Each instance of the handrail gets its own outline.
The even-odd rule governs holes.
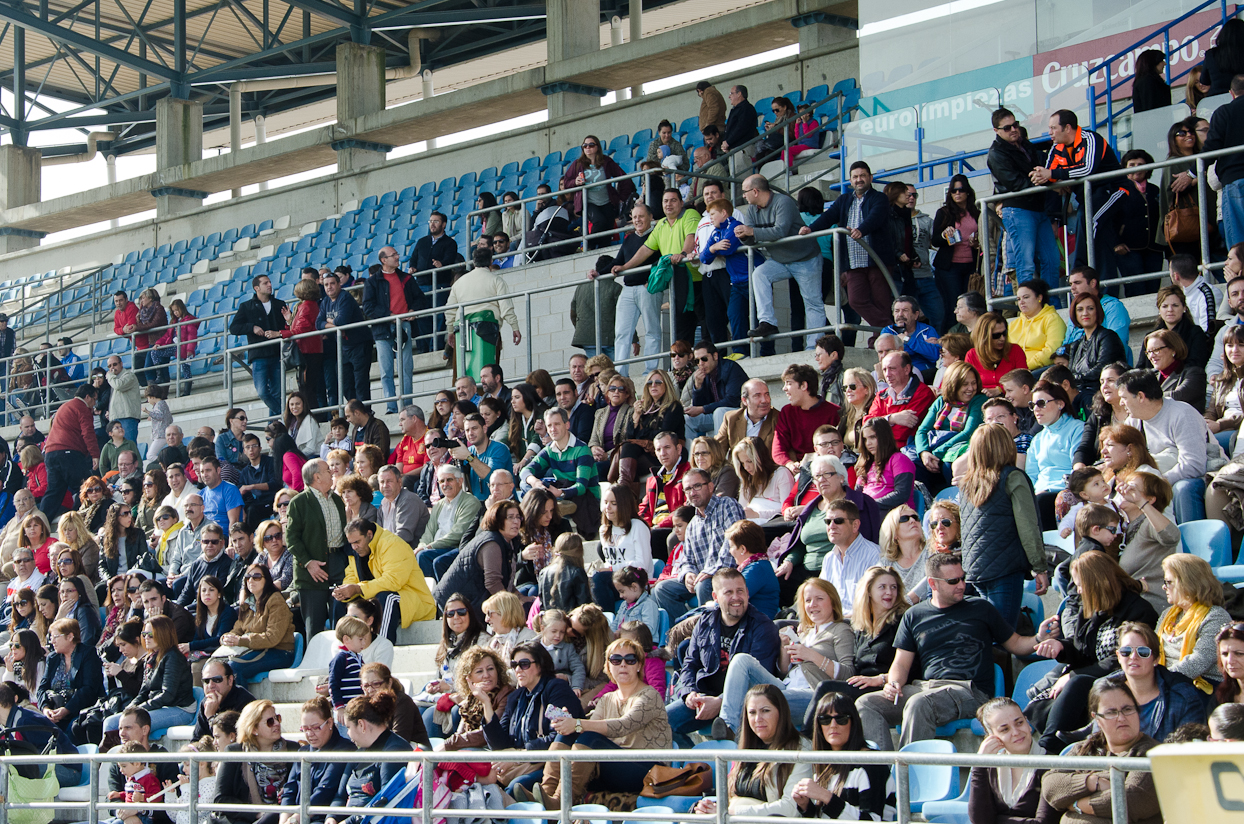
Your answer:
[[[506,820],[540,818],[567,824],[591,814],[573,807],[571,768],[576,763],[606,764],[620,761],[670,763],[687,759],[689,751],[700,761],[711,761],[714,767],[716,810],[714,814],[680,813],[677,818],[698,824],[777,824],[790,820],[779,816],[733,815],[724,801],[729,795],[729,766],[736,762],[760,762],[819,765],[830,758],[834,764],[890,766],[895,778],[897,822],[912,822],[909,766],[933,766],[998,768],[1017,767],[1041,770],[1109,771],[1112,813],[1115,821],[1127,821],[1128,801],[1125,782],[1127,772],[1152,772],[1152,760],[1143,757],[1063,756],[891,751],[735,750],[657,750],[563,749],[559,750],[489,751],[487,760],[496,763],[530,762],[557,763],[560,773],[558,811],[488,810],[489,817]],[[193,822],[201,812],[296,813],[303,822],[316,815],[386,815],[429,824],[438,818],[456,819],[477,817],[474,810],[436,808],[430,801],[419,805],[374,807],[312,806],[309,792],[300,792],[298,805],[261,805],[200,802],[197,767],[189,770],[185,801],[137,802],[145,808],[187,812]],[[435,764],[479,761],[479,751],[366,751],[366,758],[376,764],[418,764],[421,798],[433,799]],[[7,800],[0,808],[0,824],[7,824],[12,810],[85,809],[91,822],[100,820],[99,811],[135,805],[108,800],[92,790],[85,801],[9,802],[9,770],[0,770],[0,796]],[[88,787],[98,787],[101,768],[133,759],[131,754],[114,753],[5,756],[6,765],[87,765]],[[356,763],[349,752],[287,750],[262,753],[265,762],[298,764],[304,781],[309,781],[309,763]],[[255,752],[143,752],[143,763],[156,764],[191,762],[232,763],[254,761]],[[633,812],[609,811],[610,820],[642,822],[668,820],[669,813],[645,813],[642,808]]]

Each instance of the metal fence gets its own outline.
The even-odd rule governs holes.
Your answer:
[[[885,765],[894,769],[898,820],[901,824],[912,821],[909,767],[921,765],[963,767],[1019,767],[1046,770],[1109,771],[1113,823],[1126,824],[1129,815],[1124,783],[1128,771],[1151,772],[1150,759],[1126,757],[1064,757],[1050,756],[862,751],[840,752],[743,750],[562,750],[426,752],[363,751],[371,762],[428,765],[457,762],[557,762],[560,770],[560,809],[556,811],[439,809],[424,803],[411,808],[387,807],[311,806],[306,786],[297,806],[201,803],[198,798],[198,769],[189,770],[185,802],[136,802],[144,808],[187,812],[192,823],[204,812],[267,813],[297,813],[301,822],[309,822],[312,816],[349,815],[406,817],[421,824],[433,824],[433,820],[487,817],[500,820],[541,819],[567,824],[580,819],[605,819],[613,822],[646,821],[671,822],[670,812],[589,812],[571,807],[571,764],[578,762],[711,762],[714,768],[717,807],[714,814],[674,813],[676,820],[690,824],[776,824],[789,818],[731,814],[727,805],[729,767],[732,762],[753,762],[870,765]],[[91,788],[100,786],[100,770],[113,763],[140,761],[144,763],[250,762],[258,758],[255,752],[86,754],[77,756],[5,756],[5,765],[60,763],[86,766]],[[24,803],[10,803],[9,770],[0,768],[0,824],[8,824],[15,811],[63,809],[84,810],[88,824],[99,824],[102,810],[136,805],[102,799],[93,790],[84,802],[57,801]],[[295,762],[305,778],[308,763],[357,762],[342,752],[262,752],[264,763]],[[433,799],[433,769],[420,769],[422,799]]]

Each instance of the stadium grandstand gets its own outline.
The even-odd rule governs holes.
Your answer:
[[[1244,442],[1244,20],[1223,0],[1162,0],[1064,13],[1054,0],[889,3],[872,0],[434,0],[341,4],[331,0],[0,2],[0,575],[8,582],[0,620],[8,650],[0,677],[0,823],[120,822],[446,820],[450,805],[499,820],[659,820],[699,815],[952,822],[1180,820],[1188,787],[1165,754],[1196,753],[1243,765],[1244,631]],[[1237,809],[1220,789],[1207,821]]]

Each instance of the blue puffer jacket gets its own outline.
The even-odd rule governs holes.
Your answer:
[[[535,689],[517,688],[509,696],[504,712],[485,724],[483,730],[489,748],[494,750],[511,749],[547,749],[557,734],[552,728],[545,714],[546,707],[559,707],[569,711],[574,718],[585,718],[580,701],[567,681],[556,678],[553,673],[545,673]]]
[[[299,762],[294,762],[286,782],[282,788],[280,795],[280,804],[284,806],[296,806],[300,804],[300,791],[304,790],[309,793],[309,806],[332,806],[349,764],[343,760],[331,762],[309,762],[307,781],[304,789],[301,774],[301,766]],[[338,733],[334,727],[330,741],[319,752],[335,751],[356,751],[356,745]],[[313,752],[311,747],[305,745],[299,748],[299,752]],[[313,821],[323,821],[325,816],[314,816]]]
[[[695,628],[681,668],[677,692],[679,698],[700,690],[700,681],[717,673],[721,664],[721,635],[722,623],[720,608],[714,605],[707,608]],[[730,657],[744,653],[753,656],[767,670],[776,676],[777,653],[781,646],[778,631],[773,621],[763,614],[753,605],[749,604],[748,609],[741,621],[730,648]]]
[[[353,763],[349,772],[344,772],[336,796],[334,806],[364,807],[397,775],[406,769],[406,762]],[[369,748],[358,752],[377,751],[410,751],[414,748],[409,742],[386,729]],[[364,817],[350,816],[342,824],[360,824]]]

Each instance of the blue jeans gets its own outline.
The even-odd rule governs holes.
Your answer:
[[[1221,446],[1228,457],[1232,456],[1231,444],[1232,438],[1236,435],[1236,430],[1227,430],[1216,433],[1215,436]]]
[[[725,416],[731,409],[730,407],[721,407],[711,413],[705,413],[698,416],[685,416],[685,438],[688,444],[701,434],[712,438],[719,431]]]
[[[1025,573],[1013,573],[1009,575],[983,582],[970,582],[976,590],[978,595],[993,604],[1012,628],[1016,627],[1022,604]]]
[[[173,726],[193,724],[195,719],[194,714],[175,707],[163,707],[148,711],[151,718],[151,731],[153,732]],[[105,733],[117,730],[122,714],[119,713],[108,717],[104,720],[103,729]]]
[[[424,576],[435,578],[433,562],[437,559],[449,553],[457,553],[459,547],[449,547],[447,548],[427,548],[416,552],[416,559]]]
[[[745,653],[739,653],[730,658],[722,694],[723,701],[720,715],[736,733],[740,728],[746,694],[753,685],[771,684],[780,688],[787,699],[792,719],[803,719],[815,691],[808,689],[789,689],[783,681],[764,668],[755,657]]]
[[[1203,520],[1206,516],[1205,501],[1206,483],[1203,477],[1180,480],[1173,485],[1173,504],[1176,523],[1180,524],[1195,520]]]
[[[137,443],[137,435],[139,422],[137,418],[118,418],[113,420],[113,423],[120,423],[123,427],[126,438]]]
[[[394,339],[378,339],[375,342],[380,364],[382,391],[387,398],[392,398],[395,394],[394,369],[394,360],[396,349]],[[411,340],[403,328],[403,336],[400,356],[404,366],[401,377],[402,395],[406,401],[412,394],[412,355]],[[387,410],[390,415],[398,412],[398,401],[394,399],[387,401]]]
[[[244,684],[253,676],[275,670],[293,667],[294,651],[282,651],[274,649],[267,650],[252,650],[242,657],[229,659],[237,681]],[[255,660],[246,660],[252,651],[257,654]]]
[[[687,611],[687,605],[693,598],[698,596],[701,604],[708,604],[712,597],[712,589],[711,578],[708,578],[696,585],[696,592],[692,593],[687,590],[683,581],[676,579],[668,579],[658,582],[652,591],[660,607],[666,610],[671,620],[671,626],[679,620]]]
[[[270,415],[274,417],[279,416],[282,410],[282,392],[283,364],[280,357],[264,357],[251,360],[253,382],[261,400],[265,403]]]
[[[430,738],[446,738],[445,730],[435,721],[435,705],[425,708],[422,712],[422,716],[426,730]],[[452,727],[456,731],[460,718],[459,710],[456,705],[450,712]]]
[[[640,762],[610,761],[607,769],[600,770],[597,777],[588,783],[590,788],[610,792],[636,793],[643,789],[644,778],[656,763],[649,761]],[[593,732],[585,732],[577,735],[558,736],[556,740],[562,743],[582,748],[597,750],[613,750],[622,749],[619,745],[602,734]]]
[[[773,303],[773,284],[793,277],[797,282],[805,307],[805,329],[813,329],[827,325],[821,286],[821,257],[817,255],[809,260],[781,263],[771,259],[757,267],[753,273],[752,285],[755,296],[758,322],[777,326],[777,318]],[[812,349],[821,332],[816,332],[806,335],[806,348]]]
[[[1228,249],[1236,243],[1244,242],[1244,178],[1225,185],[1219,196],[1223,215],[1223,227]]]
[[[942,295],[935,278],[915,278],[915,297],[919,300],[921,309],[927,318],[930,325],[940,332],[943,328],[945,320],[945,308]]]
[[[1046,214],[1013,207],[1003,207],[1001,216],[1007,239],[1008,259],[1014,266],[1018,283],[1022,283],[1038,274],[1052,288],[1059,287],[1060,267],[1060,254],[1050,221]],[[1051,297],[1051,305],[1059,306]]]
[[[590,358],[598,354],[603,354],[613,360],[615,349],[613,345],[602,345],[598,350],[596,346],[592,345],[583,346],[584,354]],[[628,351],[627,357],[630,356]]]
[[[687,707],[680,698],[674,698],[666,707],[667,715],[673,734],[673,742],[677,748],[690,749],[693,745],[689,734],[710,728],[712,719],[705,721],[697,720],[694,711]]]
[[[644,362],[645,370],[650,371],[657,368],[659,362],[654,358],[661,349],[661,314],[662,294],[650,294],[644,285],[622,287],[616,303],[613,348],[615,352],[629,352],[641,316],[645,327],[642,341],[642,354],[653,358]],[[620,375],[629,376],[629,364],[621,364],[616,367]],[[602,342],[607,330],[601,329]]]

